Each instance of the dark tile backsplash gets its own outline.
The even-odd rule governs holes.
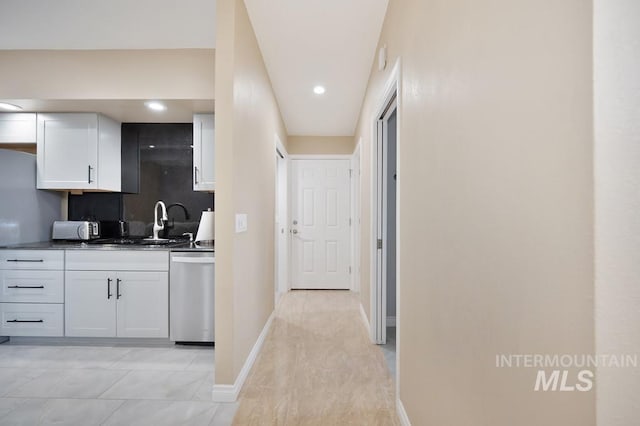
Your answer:
[[[124,220],[130,222],[130,234],[135,235],[150,235],[153,219],[153,208],[157,200],[163,200],[167,206],[177,203],[184,205],[189,215],[188,219],[181,206],[169,207],[169,219],[173,227],[170,231],[170,235],[180,235],[184,232],[196,232],[201,211],[214,207],[214,195],[206,192],[193,192],[192,187],[192,124],[150,124],[122,123],[123,147],[123,185],[130,191],[137,189],[138,193],[89,193],[81,195],[69,195],[69,220],[91,219],[100,220]],[[127,182],[125,186],[125,174]]]
[[[122,194],[118,193],[86,193],[82,195],[69,195],[68,212],[69,220],[90,220],[94,221],[109,220],[118,220],[123,217],[122,213],[123,209],[122,204]]]

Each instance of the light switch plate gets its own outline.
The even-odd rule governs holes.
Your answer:
[[[236,233],[240,233],[248,231],[247,230],[248,225],[247,220],[247,214],[236,214],[235,219],[235,229]]]

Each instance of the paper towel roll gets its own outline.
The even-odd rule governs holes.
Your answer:
[[[215,239],[215,212],[209,210],[207,211],[203,211],[201,217],[195,241],[204,243],[213,244]]]

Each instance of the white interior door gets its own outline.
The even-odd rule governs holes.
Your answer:
[[[291,222],[292,242],[292,289],[349,289],[351,268],[350,229],[350,160],[310,159],[292,160]]]

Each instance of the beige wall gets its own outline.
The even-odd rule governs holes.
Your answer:
[[[536,369],[495,368],[495,354],[541,353],[545,354],[594,353],[593,283],[592,54],[592,3],[579,0],[553,2],[498,0],[489,3],[470,0],[433,1],[417,0],[390,0],[380,42],[387,45],[390,65],[402,58],[402,87],[399,111],[399,171],[400,240],[399,325],[400,397],[413,425],[520,425],[594,425],[594,392],[534,392]],[[369,205],[371,130],[375,110],[392,66],[380,73],[374,66],[356,135],[363,138],[362,303],[369,312]]]
[[[167,49],[163,50],[0,50],[0,95],[0,99],[214,99],[214,73],[215,53],[214,49]]]
[[[287,149],[289,154],[300,155],[348,155],[352,154],[355,148],[354,143],[354,138],[350,136],[334,136],[330,137],[324,136],[289,136],[288,145]]]
[[[233,384],[274,307],[274,219],[275,179],[275,133],[286,146],[287,140],[285,129],[243,0],[219,0],[217,4],[217,20],[216,111],[216,289],[215,305],[216,361],[215,384]],[[248,214],[248,232],[234,234],[234,218],[236,213]]]
[[[595,152],[596,224],[596,348],[599,354],[640,354],[640,289],[638,285],[640,277],[640,199],[638,191],[640,184],[640,129],[638,125],[640,99],[637,95],[640,84],[640,59],[638,45],[640,38],[640,3],[636,0],[598,0],[594,2]],[[597,408],[598,424],[604,426],[622,426],[638,424],[640,417],[640,368],[599,368],[597,375]]]

